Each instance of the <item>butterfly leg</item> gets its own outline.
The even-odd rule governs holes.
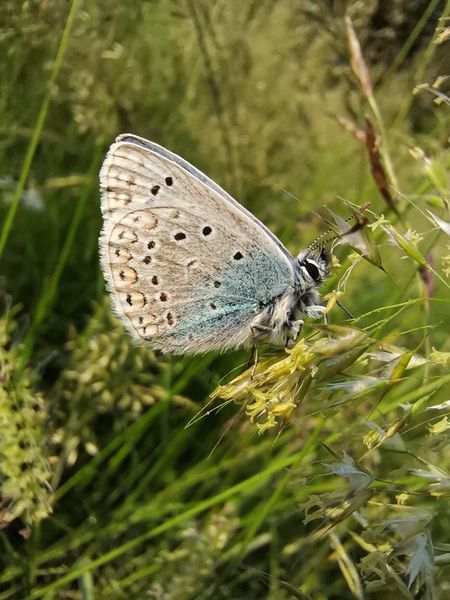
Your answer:
[[[304,320],[298,319],[300,320],[291,321],[288,326],[288,334],[286,337],[285,348],[289,348],[293,346],[299,335],[302,329],[304,324]]]
[[[251,375],[251,379],[253,379],[259,359],[259,348],[257,345],[253,345],[249,359],[247,363],[246,369],[248,369],[252,367]]]
[[[296,341],[304,325],[304,321],[300,319],[295,321],[291,322],[291,326],[292,336],[293,341]]]
[[[266,326],[260,325],[252,325],[250,329],[251,329],[251,333],[253,342],[252,348],[251,355],[247,364],[248,369],[253,361],[253,367],[251,377],[253,379],[258,362],[259,358],[259,351],[258,342],[259,338],[270,335],[272,329]]]
[[[250,368],[250,367],[254,362],[255,358],[257,355],[257,347],[256,345],[252,345],[250,355],[246,365],[246,370]]]

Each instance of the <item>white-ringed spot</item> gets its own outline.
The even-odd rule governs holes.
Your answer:
[[[118,274],[120,281],[125,285],[131,285],[135,284],[138,280],[138,275],[135,269],[127,266],[123,266],[119,271]]]

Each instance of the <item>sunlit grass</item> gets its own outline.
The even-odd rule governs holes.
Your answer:
[[[444,71],[450,3],[427,2],[416,19],[405,2],[382,8],[380,4],[348,2],[345,13],[332,3],[320,11],[316,3],[174,2],[114,2],[4,3],[0,28],[0,105],[2,139],[0,143],[1,281],[4,314],[0,323],[0,464],[2,565],[0,598],[289,598],[444,598],[447,594],[450,469],[448,450],[450,377],[449,314],[450,259],[448,89]],[[333,273],[324,286],[328,323],[307,321],[300,340],[291,350],[263,348],[256,368],[247,369],[245,352],[175,359],[132,344],[110,312],[98,264],[97,240],[100,223],[97,172],[107,146],[118,133],[129,130],[163,144],[202,168],[266,222],[295,254],[331,224],[337,234]],[[369,207],[356,219],[344,220],[368,201]],[[374,11],[382,10],[387,23],[380,30]],[[339,308],[337,300],[353,315],[352,319]]]

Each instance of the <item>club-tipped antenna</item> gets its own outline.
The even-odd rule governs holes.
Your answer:
[[[306,249],[305,253],[308,254],[319,246],[322,246],[342,236],[342,234],[338,234],[334,233],[331,237],[322,240],[334,229],[330,228],[324,232],[317,237]],[[369,203],[365,203],[356,211],[352,215],[345,219],[345,222],[350,222],[353,218],[357,217],[369,207]]]

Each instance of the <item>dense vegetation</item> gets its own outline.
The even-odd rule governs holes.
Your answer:
[[[2,307],[0,326],[0,500],[1,550],[0,598],[95,599],[103,598],[218,599],[448,598],[450,584],[449,433],[450,346],[449,87],[450,2],[438,0],[359,1],[181,0],[74,0],[62,2],[3,0],[0,7],[0,284]],[[112,316],[98,260],[99,207],[98,172],[107,148],[117,134],[129,130],[170,148],[206,172],[262,219],[295,255],[331,224],[339,237],[334,244],[334,270],[323,290],[327,303],[327,323],[308,321],[301,339],[292,351],[265,347],[254,374],[245,370],[247,352],[176,358],[135,346]],[[357,218],[343,221],[366,202],[370,206]],[[337,306],[337,299],[355,316],[351,318]]]

